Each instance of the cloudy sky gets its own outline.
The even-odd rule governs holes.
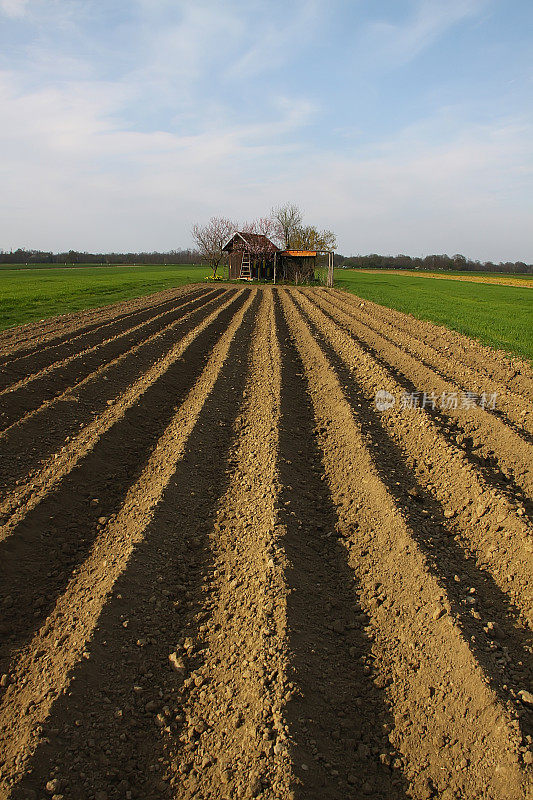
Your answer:
[[[460,253],[483,260],[533,260],[533,169],[532,58],[533,2],[523,0],[0,0],[0,249],[23,247],[101,251],[168,249],[191,245],[190,225],[220,214],[242,221],[265,213],[275,204],[288,201],[301,205],[307,221],[336,231],[339,253]]]

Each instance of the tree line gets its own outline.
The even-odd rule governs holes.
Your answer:
[[[133,265],[170,265],[212,263],[213,259],[199,248],[191,249],[178,249],[165,252],[158,251],[134,253],[92,253],[72,250],[55,253],[48,251],[20,248],[15,251],[0,250],[0,264],[22,264],[30,266],[34,264],[66,265],[73,266],[84,264]],[[533,274],[533,265],[522,262],[498,262],[471,260],[462,255],[429,255],[425,257],[413,257],[406,255],[388,256],[376,254],[345,256],[335,253],[335,267],[370,269],[398,269],[460,271],[472,271]],[[308,226],[311,233],[307,239],[300,235],[275,237],[287,249],[330,249],[331,241],[327,242],[315,228]],[[268,228],[264,218],[241,228],[250,232],[265,232]],[[230,227],[230,234],[225,237],[226,231],[220,236],[221,248],[235,230],[232,223]]]
[[[19,248],[15,251],[8,251],[0,250],[0,264],[26,264],[30,266],[34,264],[52,264],[74,266],[80,264],[138,265],[153,264],[166,264],[170,265],[193,264],[201,264],[201,255],[196,249],[180,249],[163,252],[158,251],[134,253],[92,253],[72,250],[57,253],[32,249]]]
[[[351,268],[374,269],[410,269],[448,271],[472,271],[533,274],[533,264],[527,264],[521,261],[513,262],[498,262],[471,260],[460,254],[449,256],[445,254],[437,255],[430,255],[423,257],[412,257],[407,255],[387,256],[375,254],[344,257],[346,256],[336,256],[335,261],[336,266],[342,266]]]

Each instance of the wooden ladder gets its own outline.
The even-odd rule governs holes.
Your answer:
[[[250,254],[245,252],[242,259],[239,280],[245,280],[252,281],[251,265]]]

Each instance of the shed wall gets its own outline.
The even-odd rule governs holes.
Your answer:
[[[283,279],[288,281],[307,282],[313,279],[316,265],[316,256],[289,256],[285,255],[280,258],[282,269]]]

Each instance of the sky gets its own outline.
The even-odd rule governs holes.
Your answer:
[[[192,246],[191,225],[221,215],[242,222],[268,214],[272,207],[287,202],[299,204],[306,222],[337,233],[337,251],[346,255],[369,253],[424,255],[432,253],[460,253],[478,260],[533,262],[533,3],[529,0],[119,0],[0,0],[0,249],[30,248],[100,252],[179,249]]]

